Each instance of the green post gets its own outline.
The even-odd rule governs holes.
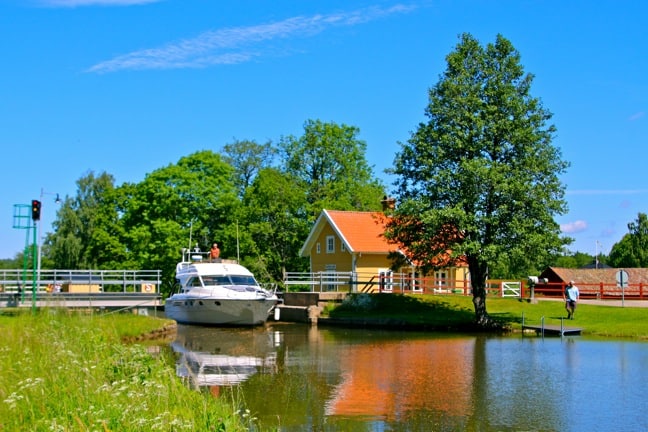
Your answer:
[[[24,303],[25,299],[26,283],[27,277],[27,273],[29,254],[29,230],[26,231],[26,237],[25,246],[23,250],[23,265],[22,278],[20,287],[21,303]]]
[[[20,292],[20,302],[24,304],[26,287],[27,271],[29,252],[29,231],[33,226],[30,216],[30,205],[20,204],[14,204],[13,228],[26,230],[25,247],[23,251],[23,263],[22,280],[19,286]],[[34,239],[36,235],[34,232]]]
[[[32,276],[32,312],[35,313],[36,309],[36,300],[37,278],[37,229],[36,225],[37,223],[35,219],[33,222],[33,231],[32,264],[33,262],[32,269],[33,267]]]

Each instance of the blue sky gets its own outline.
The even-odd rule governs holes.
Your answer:
[[[525,71],[536,75],[532,91],[554,115],[552,120],[558,131],[554,143],[571,166],[564,178],[570,211],[558,219],[565,233],[576,239],[570,250],[607,253],[619,241],[639,212],[648,212],[648,32],[645,28],[648,3],[640,1],[394,1],[174,0],[0,0],[0,142],[3,162],[0,177],[0,258],[11,258],[25,246],[25,230],[13,229],[14,204],[29,204],[32,199],[43,198],[43,231],[49,231],[56,212],[55,195],[75,196],[77,180],[89,172],[113,174],[117,184],[141,181],[147,173],[178,161],[181,157],[206,148],[216,151],[235,140],[278,141],[283,135],[301,135],[305,120],[316,119],[356,126],[368,147],[367,158],[388,185],[391,181],[382,171],[391,165],[397,150],[424,117],[428,89],[435,84],[445,68],[445,56],[454,49],[462,32],[470,32],[485,45],[501,33],[520,51]]]

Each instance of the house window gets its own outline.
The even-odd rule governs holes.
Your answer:
[[[335,237],[333,236],[327,236],[326,239],[327,246],[326,247],[326,252],[329,253],[335,253]]]
[[[318,242],[316,245],[316,253],[319,254],[321,253],[321,244]]]
[[[379,287],[381,292],[386,291],[390,292],[393,290],[394,280],[393,271],[389,269],[380,269],[378,274],[379,278]]]
[[[446,286],[447,284],[447,277],[446,272],[441,272],[436,272],[437,285],[441,287],[442,286]]]
[[[341,242],[341,246],[340,251],[342,252],[346,252],[346,247],[344,242]]]

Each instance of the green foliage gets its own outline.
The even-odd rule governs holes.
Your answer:
[[[524,73],[519,54],[508,40],[499,34],[494,44],[488,44],[484,49],[470,34],[464,34],[456,48],[447,58],[447,68],[440,80],[429,92],[429,103],[425,112],[430,121],[421,124],[396,156],[393,173],[399,176],[396,183],[400,204],[389,227],[388,237],[400,244],[415,258],[431,268],[446,263],[429,259],[450,250],[454,258],[465,256],[469,265],[478,321],[488,321],[485,306],[485,284],[491,266],[505,266],[514,274],[525,273],[549,262],[565,243],[554,215],[565,213],[564,187],[558,178],[569,165],[561,159],[560,151],[551,145],[555,127],[547,124],[552,116],[530,92],[533,76]]]
[[[16,254],[15,258],[11,259],[0,259],[0,269],[17,269],[22,268],[23,264],[23,253],[21,252],[17,254]]]
[[[286,271],[306,271],[309,263],[299,252],[316,217],[322,208],[376,210],[385,191],[365,160],[366,143],[357,140],[358,128],[309,120],[303,137],[289,137],[282,141],[283,157],[278,168],[271,168],[279,151],[269,142],[261,145],[251,141],[237,141],[223,146],[223,156],[206,149],[183,157],[178,162],[151,172],[138,184],[125,183],[115,188],[113,177],[105,173],[95,176],[92,172],[79,179],[77,196],[65,199],[54,222],[55,232],[46,238],[43,260],[56,268],[75,269],[91,268],[108,269],[162,269],[162,293],[168,293],[173,285],[175,266],[180,257],[182,248],[198,247],[205,252],[213,242],[219,242],[222,258],[238,259],[255,273],[261,282],[275,283],[282,280]],[[317,168],[317,175],[302,170],[308,163]]]
[[[157,170],[147,175],[143,181],[135,185],[126,185],[121,188],[123,195],[120,211],[123,234],[122,242],[129,251],[129,261],[132,267],[140,269],[162,269],[164,281],[172,280],[175,265],[180,258],[182,248],[197,245],[206,251],[213,241],[219,241],[223,233],[223,228],[231,223],[239,203],[232,179],[233,169],[217,154],[210,151],[201,151],[182,158],[175,164]],[[230,257],[236,255],[235,245],[225,243],[221,248],[222,257]]]
[[[624,236],[621,240],[612,247],[609,257],[609,263],[612,267],[621,268],[648,267],[648,216],[644,213],[639,212],[636,220],[628,224],[629,233]]]
[[[115,264],[122,261],[125,256],[125,251],[120,241],[120,230],[116,202],[116,195],[113,176],[104,172],[97,176],[92,171],[77,181],[77,196],[73,198],[66,197],[58,210],[57,217],[53,224],[56,233],[47,235],[44,243],[43,256],[50,258],[53,268],[72,269],[110,268]]]
[[[378,210],[384,191],[382,184],[373,177],[372,168],[365,159],[366,143],[357,138],[359,128],[333,123],[324,123],[318,120],[308,120],[304,126],[304,134],[299,138],[291,136],[283,138],[279,144],[285,159],[285,169],[289,175],[293,177],[296,185],[305,191],[309,206],[308,211],[309,222],[313,222],[323,209],[350,210]]]
[[[348,318],[361,320],[366,318],[377,319],[382,323],[387,324],[391,323],[402,326],[419,325],[437,329],[460,328],[471,327],[473,314],[469,310],[470,304],[466,297],[457,296],[461,304],[452,301],[448,302],[446,298],[442,296],[403,295],[392,293],[370,294],[358,293],[349,295],[339,306],[328,311],[329,317],[334,318]]]
[[[579,252],[573,253],[567,253],[555,258],[554,263],[553,261],[552,266],[566,268],[582,268],[589,265],[596,265],[596,257],[585,253]],[[599,264],[606,264],[606,257],[602,255],[598,255]]]
[[[271,167],[274,159],[278,151],[270,142],[260,145],[254,141],[244,140],[240,141],[238,140],[223,147],[223,160],[234,168],[235,184],[239,192],[239,196],[243,196],[246,190],[262,169]]]
[[[299,256],[299,252],[311,228],[305,213],[305,193],[295,186],[290,177],[274,169],[266,169],[261,171],[253,183],[246,192],[243,203],[244,212],[243,217],[248,232],[256,246],[255,253],[259,260],[263,260],[266,279],[275,282],[281,281],[286,271],[306,271],[308,262]]]

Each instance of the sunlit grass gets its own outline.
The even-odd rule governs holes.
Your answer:
[[[166,431],[199,430],[231,431],[248,430],[243,424],[246,420],[234,410],[235,401],[224,401],[190,389],[176,376],[174,366],[162,356],[151,355],[144,346],[137,344],[125,344],[122,339],[164,326],[164,320],[125,314],[115,315],[84,315],[44,311],[34,315],[28,313],[0,317],[0,430],[61,431],[136,431],[149,430]]]
[[[387,320],[387,324],[392,323],[407,325],[418,325],[430,328],[458,330],[469,328],[475,319],[472,296],[450,295],[359,294],[350,297],[337,307],[328,306],[324,315],[332,318],[360,320],[364,319]],[[563,325],[583,328],[583,335],[623,338],[648,339],[648,308],[634,307],[617,307],[601,305],[578,304],[575,320],[564,320]],[[523,317],[526,324],[540,324],[543,319],[546,324],[559,324],[566,315],[563,302],[543,299],[536,302],[531,302],[514,298],[488,297],[486,302],[489,315],[513,331],[521,330]]]

